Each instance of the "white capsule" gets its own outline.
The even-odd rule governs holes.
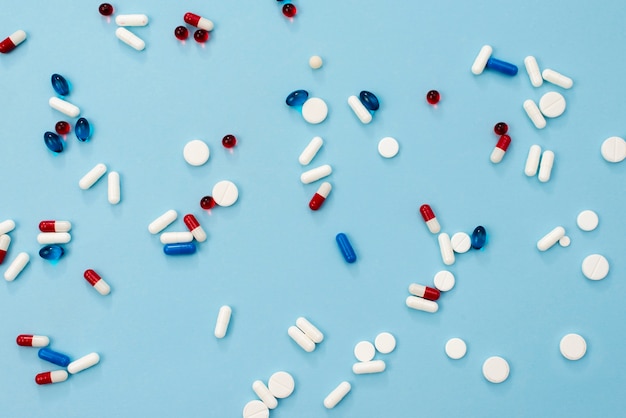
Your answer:
[[[138,51],[145,49],[145,42],[140,38],[125,28],[120,26],[115,33],[120,40]]]
[[[100,163],[95,166],[79,180],[79,187],[84,190],[91,188],[106,172],[107,168],[105,164]]]
[[[315,343],[320,343],[323,341],[324,337],[323,333],[316,327],[304,317],[299,317],[296,321],[296,326],[308,337]]]
[[[74,118],[79,116],[80,112],[79,108],[73,104],[67,101],[61,99],[57,97],[51,97],[49,100],[49,105],[54,109],[70,117]]]
[[[114,205],[120,203],[120,178],[119,173],[115,172],[111,172],[108,176],[108,200],[110,204]]]
[[[533,100],[529,99],[523,102],[523,107],[528,116],[531,120],[537,129],[543,129],[546,125],[546,121],[536,104]]]
[[[537,62],[534,56],[527,56],[524,60],[525,67],[529,77],[531,84],[535,87],[540,87],[543,83],[543,79]]]
[[[221,339],[226,335],[232,314],[232,310],[229,306],[225,305],[220,308],[218,314],[216,324],[214,332],[215,337]]]
[[[165,232],[160,235],[160,240],[162,244],[185,243],[193,241],[194,235],[190,232]]]
[[[177,219],[177,212],[174,210],[169,210],[163,214],[150,223],[148,227],[149,233],[156,234],[160,232]]]
[[[372,116],[368,109],[364,106],[357,96],[352,95],[348,99],[348,103],[351,108],[355,114],[363,124],[369,124],[372,120]]]
[[[38,233],[37,240],[39,244],[64,244],[70,242],[71,238],[70,234],[66,232],[56,232],[52,233]]]
[[[566,76],[551,69],[546,69],[542,72],[542,76],[544,80],[556,85],[565,89],[570,89],[573,85],[573,80]]]
[[[75,374],[86,369],[91,367],[99,363],[100,359],[99,355],[97,353],[93,352],[78,359],[70,363],[67,367],[67,371],[71,374]]]
[[[21,273],[28,263],[30,259],[29,255],[25,252],[21,252],[17,256],[12,262],[4,273],[4,277],[6,281],[13,281]]]
[[[447,233],[442,233],[438,235],[438,240],[441,254],[444,264],[448,265],[452,265],[455,261],[455,257],[450,237]]]
[[[5,234],[15,229],[15,222],[12,220],[8,219],[0,223],[0,235]]]
[[[432,301],[415,296],[409,296],[406,300],[406,305],[412,309],[421,310],[427,312],[434,313],[438,311],[438,306],[437,302]]]
[[[492,53],[492,47],[488,45],[484,45],[479,52],[479,53],[475,59],[471,68],[472,74],[479,75],[483,72]]]
[[[343,381],[332,391],[329,394],[323,401],[325,408],[330,409],[334,408],[351,390],[351,386],[349,382]]]
[[[367,361],[354,363],[352,369],[354,374],[370,374],[383,372],[387,366],[383,360],[373,360],[371,361]]]
[[[116,24],[119,26],[147,26],[149,19],[145,14],[128,14],[124,15],[118,15],[115,19]]]
[[[322,146],[323,144],[323,140],[320,136],[315,136],[310,142],[302,152],[299,157],[299,163],[304,166],[308,165],[316,155]]]
[[[537,242],[537,248],[541,251],[546,251],[557,243],[561,238],[565,236],[565,230],[562,226],[558,226],[551,231],[542,238]]]
[[[554,152],[549,150],[545,150],[542,155],[540,164],[538,177],[539,181],[544,183],[550,180],[552,170],[554,162],[555,156]]]
[[[288,334],[301,348],[307,352],[311,352],[314,351],[316,346],[314,342],[296,326],[291,326],[288,330]]]
[[[258,380],[252,383],[252,388],[255,393],[264,404],[270,409],[275,409],[278,404],[277,400],[272,394],[267,387],[262,381]]]
[[[329,165],[323,165],[302,173],[301,178],[301,182],[304,184],[308,184],[316,181],[322,178],[326,177],[332,173],[332,167]]]
[[[539,166],[542,148],[538,145],[532,145],[529,150],[524,171],[525,175],[531,177],[536,175]]]

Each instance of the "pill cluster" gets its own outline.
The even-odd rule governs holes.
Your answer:
[[[291,374],[284,371],[279,371],[271,375],[266,386],[263,381],[259,380],[254,381],[252,385],[253,390],[260,400],[254,400],[249,402],[244,406],[243,413],[243,418],[269,418],[269,409],[275,409],[278,405],[277,399],[284,399],[290,396],[293,392],[295,388],[295,381]]]
[[[288,327],[288,334],[290,338],[304,350],[307,352],[311,352],[315,350],[316,346],[322,342],[324,338],[323,333],[314,325],[304,317],[299,317],[296,321],[296,325]]]
[[[72,226],[70,221],[45,220],[40,222],[39,227],[41,232],[37,238],[38,243],[44,245],[39,252],[41,258],[54,262],[59,260],[65,253],[65,248],[59,244],[68,244],[71,240],[70,230]]]
[[[374,113],[380,108],[380,103],[376,95],[368,91],[361,91],[358,97],[353,95],[348,97],[348,104],[360,121],[364,124],[368,124],[372,121]]]
[[[10,282],[16,279],[30,261],[30,257],[28,253],[24,252],[20,252],[12,261],[4,273],[4,277],[6,281]],[[10,219],[0,222],[0,265],[4,260],[11,242],[11,237],[7,234],[14,230],[16,226],[14,221]]]
[[[383,372],[386,368],[386,364],[384,360],[374,360],[376,353],[387,354],[391,353],[396,348],[396,338],[390,333],[384,332],[377,335],[374,344],[368,341],[361,341],[354,346],[354,354],[358,362],[354,363],[352,369],[354,374],[370,374]]]
[[[146,45],[144,41],[134,33],[127,29],[127,27],[140,27],[147,26],[149,22],[148,16],[144,14],[125,14],[116,16],[115,22],[118,26],[115,32],[116,37],[124,43],[138,51],[144,50]],[[108,3],[102,3],[99,7],[99,13],[108,19],[114,14],[114,7]]]
[[[212,21],[208,19],[188,11],[183,18],[184,22],[189,25],[197,28],[194,33],[194,40],[201,44],[206,43],[210,37],[210,32],[214,30],[214,25]],[[189,37],[189,30],[184,26],[179,26],[174,29],[174,34],[177,39],[184,41]]]
[[[183,221],[190,232],[181,232],[183,231],[161,233],[160,238],[161,243],[164,244],[163,251],[166,255],[186,255],[196,253],[196,246],[193,239],[200,243],[206,241],[207,237],[206,233],[195,216],[191,213],[184,216]],[[170,209],[151,222],[148,227],[149,232],[154,235],[159,234],[177,219],[178,214],[175,210]]]
[[[306,122],[313,124],[318,124],[324,121],[328,115],[328,107],[326,103],[323,99],[315,97],[309,97],[308,91],[304,90],[295,90],[288,95],[285,101],[287,105],[299,111]]]

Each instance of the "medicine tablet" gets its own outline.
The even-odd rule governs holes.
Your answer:
[[[526,176],[531,177],[535,176],[538,170],[541,156],[541,152],[542,150],[540,146],[535,144],[530,147],[525,166],[524,172]]]
[[[379,373],[383,372],[386,368],[386,363],[382,360],[372,360],[374,361],[360,362],[354,363],[352,369],[354,374],[368,374]]]
[[[233,205],[238,199],[238,189],[236,185],[230,181],[224,180],[219,182],[213,187],[212,192],[212,196],[216,204],[223,207],[227,207]]]
[[[619,137],[614,136],[606,139],[602,144],[601,149],[601,153],[604,159],[609,162],[616,163],[620,162],[626,158],[626,141]]]
[[[508,377],[510,372],[509,363],[503,358],[498,356],[494,356],[489,358],[485,361],[483,365],[482,370],[484,376],[489,382],[494,383],[501,383],[505,381]]]
[[[366,362],[372,360],[375,355],[375,347],[371,342],[367,341],[361,341],[357,343],[354,349],[354,354],[357,359],[362,362]]]
[[[296,326],[310,339],[315,343],[320,343],[323,341],[324,337],[323,333],[320,330],[304,317],[299,317],[296,321]]]
[[[305,101],[302,107],[302,115],[305,120],[306,121],[311,124],[318,124],[324,121],[328,114],[328,108],[326,104],[322,99],[318,98],[310,98]]]
[[[573,85],[573,80],[566,76],[551,69],[545,69],[541,75],[544,80],[556,85],[565,89],[570,89]]]
[[[262,402],[270,409],[274,409],[277,407],[278,403],[275,397],[271,393],[265,384],[262,381],[258,380],[252,383],[252,388],[253,390]]]
[[[157,218],[149,224],[148,229],[150,233],[155,234],[159,233],[176,220],[177,216],[177,212],[174,210],[169,210]]]
[[[437,289],[444,292],[450,290],[454,287],[455,283],[455,277],[451,272],[446,270],[442,270],[437,273],[434,278],[434,284]]]
[[[320,136],[315,136],[309,143],[299,156],[299,163],[304,166],[308,165],[313,159],[317,154],[323,144],[323,140]]]
[[[309,66],[313,69],[318,69],[322,67],[323,63],[323,61],[321,57],[316,55],[312,56],[311,56],[309,60]]]
[[[323,403],[326,409],[330,409],[334,408],[350,391],[351,387],[350,383],[343,381],[324,399]]]
[[[291,395],[295,388],[295,383],[293,378],[288,372],[280,371],[273,374],[269,379],[268,383],[268,387],[273,396],[279,399],[285,398]]]
[[[582,267],[582,271],[585,276],[586,277],[591,280],[599,280],[603,279],[608,275],[609,269],[609,264],[606,258],[599,254],[593,254],[588,256],[583,260]]]
[[[262,402],[258,400],[254,400],[249,402],[244,406],[243,413],[243,418],[269,418],[269,410],[267,406]]]
[[[206,143],[200,140],[192,140],[187,143],[184,148],[183,153],[184,158],[187,163],[193,166],[200,166],[204,164],[208,161],[210,153],[209,148]]]
[[[386,354],[390,353],[395,350],[396,344],[396,340],[394,336],[390,333],[386,332],[382,332],[376,336],[375,341],[375,346],[376,350],[382,354]]]
[[[527,56],[524,60],[525,67],[532,85],[535,87],[540,87],[543,83],[543,79],[537,62],[535,56]]]
[[[585,355],[587,347],[585,339],[581,336],[575,333],[571,333],[566,335],[561,339],[560,344],[560,349],[561,353],[566,359],[574,361],[581,359]]]
[[[396,139],[389,137],[385,137],[379,141],[378,147],[378,151],[381,156],[385,158],[391,158],[398,154],[399,149],[399,145]]]
[[[463,358],[465,356],[467,349],[466,343],[462,339],[458,338],[452,338],[446,343],[445,348],[446,355],[450,358],[455,360]]]
[[[558,242],[561,247],[568,247],[571,243],[571,241],[570,237],[566,236],[561,237]]]
[[[529,99],[523,102],[523,107],[528,116],[531,120],[537,129],[543,129],[546,125],[546,121],[536,104],[533,100]]]
[[[301,330],[296,326],[290,326],[288,329],[288,334],[301,348],[307,352],[311,352],[315,350],[316,344]]]
[[[566,106],[566,102],[564,98],[560,93],[556,92],[548,92],[542,96],[539,102],[539,107],[543,115],[550,118],[555,118],[563,114],[565,110]]]
[[[471,240],[470,236],[466,233],[462,232],[458,232],[451,237],[451,241],[454,252],[459,253],[466,253],[471,247]]]
[[[592,231],[598,226],[599,220],[597,215],[594,211],[590,210],[581,211],[577,217],[577,224],[580,229],[584,231]]]

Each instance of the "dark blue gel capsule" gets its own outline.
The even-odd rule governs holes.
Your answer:
[[[371,111],[375,111],[379,109],[379,101],[376,96],[372,93],[367,91],[361,91],[359,97],[361,102],[367,109]]]
[[[518,67],[513,64],[503,61],[497,59],[492,57],[488,59],[486,66],[488,68],[502,73],[507,75],[514,76],[518,73]]]
[[[196,245],[192,242],[187,243],[180,243],[166,244],[163,249],[165,254],[170,255],[181,255],[192,254],[196,252]]]
[[[44,140],[47,148],[53,152],[58,153],[62,152],[64,147],[62,139],[56,134],[48,131],[44,135]]]
[[[286,104],[289,106],[302,106],[306,100],[307,100],[309,95],[307,91],[305,90],[296,90],[288,95],[286,99]]]
[[[75,134],[79,141],[83,142],[88,140],[91,135],[91,127],[87,119],[82,117],[77,120],[75,127]]]
[[[40,257],[47,260],[54,261],[59,260],[64,254],[64,250],[62,246],[56,245],[47,245],[40,249],[39,253]]]
[[[340,250],[344,258],[347,263],[354,263],[357,257],[351,244],[347,237],[344,233],[340,233],[336,235],[336,240]]]
[[[54,74],[51,76],[51,80],[52,86],[56,93],[62,96],[65,96],[69,94],[69,85],[68,83],[64,77],[58,74]]]
[[[474,249],[481,249],[486,243],[487,236],[485,228],[482,226],[477,226],[474,230],[471,236],[471,244]]]
[[[71,362],[70,358],[66,355],[52,350],[46,347],[47,348],[41,348],[38,353],[39,358],[57,365],[63,367],[67,367]]]

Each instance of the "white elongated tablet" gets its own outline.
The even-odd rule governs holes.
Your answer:
[[[268,387],[273,396],[279,399],[286,398],[292,394],[295,388],[295,382],[291,374],[284,371],[280,371],[273,374],[270,377],[268,381]]]
[[[127,14],[123,15],[118,15],[115,19],[115,21],[118,26],[147,26],[149,19],[145,14]]]
[[[252,388],[253,390],[262,402],[270,409],[275,409],[278,404],[277,400],[272,394],[267,387],[262,381],[258,380],[252,383]]]
[[[379,141],[378,147],[378,151],[381,156],[385,158],[392,158],[397,155],[399,149],[399,145],[396,139],[392,137],[385,137]]]
[[[9,219],[0,223],[0,235],[3,235],[15,229],[15,223],[13,220]]]
[[[28,263],[30,259],[29,255],[25,252],[20,252],[12,262],[4,273],[4,277],[6,281],[13,281],[21,273]]]
[[[352,95],[348,99],[348,103],[351,108],[355,114],[363,124],[369,124],[372,120],[372,116],[368,109],[364,106],[357,96]]]
[[[581,211],[577,217],[577,224],[580,229],[584,231],[591,231],[595,229],[598,225],[599,221],[598,215],[594,211],[590,210]]]
[[[302,107],[302,115],[305,120],[306,121],[311,124],[318,124],[324,121],[328,114],[328,109],[327,105],[323,100],[319,98],[314,97],[306,100]]]
[[[316,346],[314,342],[307,336],[296,326],[292,326],[288,328],[288,334],[301,348],[307,352],[311,352],[314,351]]]
[[[52,233],[38,233],[37,238],[38,243],[43,245],[46,244],[64,244],[70,242],[71,238],[70,233],[64,232],[56,232]]]
[[[108,176],[108,200],[110,204],[115,205],[119,203],[121,198],[120,177],[118,172],[112,171]]]
[[[543,83],[543,79],[537,62],[534,56],[527,56],[524,60],[525,67],[529,77],[531,84],[535,87],[540,87]]]
[[[609,264],[607,259],[603,256],[599,254],[593,254],[588,256],[583,260],[582,267],[582,271],[585,277],[591,280],[599,280],[603,279],[608,275],[609,269]]]
[[[299,163],[304,166],[308,165],[316,155],[321,148],[323,144],[323,140],[320,136],[315,136],[309,143],[302,152],[299,157]]]
[[[510,368],[508,362],[503,358],[498,356],[494,356],[489,358],[485,361],[483,365],[482,370],[484,376],[489,382],[498,384],[504,382],[508,377],[510,372]]]
[[[332,173],[332,167],[326,164],[307,171],[301,174],[301,182],[304,184],[308,184],[316,181],[322,178],[326,177]]]
[[[192,233],[187,231],[182,232],[165,232],[160,235],[160,240],[162,244],[185,243],[193,241],[194,237]]]
[[[608,138],[602,143],[601,150],[602,157],[607,161],[613,163],[617,163],[623,161],[626,157],[626,141],[620,137],[614,136]]]
[[[551,176],[551,172],[554,164],[555,155],[553,151],[547,150],[543,152],[540,163],[538,177],[539,181],[544,183],[549,181]]]
[[[232,182],[227,180],[223,180],[215,184],[212,190],[212,196],[216,204],[223,207],[227,207],[233,205],[238,199],[238,195],[239,195],[237,186]]]
[[[444,292],[450,290],[454,287],[455,283],[455,277],[451,272],[446,270],[442,270],[437,273],[434,277],[434,284],[437,289]]]
[[[382,332],[377,335],[375,339],[375,343],[374,344],[377,351],[383,354],[387,354],[394,351],[396,346],[396,339],[391,333],[387,332]]]
[[[174,210],[168,210],[163,214],[150,223],[148,227],[149,232],[153,234],[157,234],[163,230],[169,225],[176,220],[177,216],[177,212]]]
[[[220,308],[218,314],[216,324],[214,332],[215,337],[221,339],[226,335],[232,314],[232,310],[229,306],[225,305]]]
[[[383,372],[387,366],[383,360],[374,360],[372,361],[358,362],[353,364],[353,368],[352,369],[354,374],[370,374]]]
[[[560,93],[556,92],[548,92],[542,96],[539,102],[539,108],[542,114],[547,117],[551,118],[555,118],[563,114],[566,108],[566,102],[564,98]]]
[[[538,129],[543,129],[546,125],[546,121],[540,110],[534,101],[530,99],[523,102],[523,107],[528,116],[534,125]]]
[[[562,226],[558,226],[552,230],[537,242],[537,248],[541,251],[546,251],[557,243],[561,238],[565,236],[565,230]]]
[[[355,345],[354,350],[354,354],[357,359],[361,362],[366,362],[370,361],[374,358],[376,350],[374,346],[371,342],[367,341],[360,341]]]
[[[526,176],[532,177],[536,175],[538,170],[541,156],[541,151],[542,151],[540,146],[535,144],[530,147],[525,166],[524,172]]]
[[[196,139],[188,142],[184,147],[183,152],[183,157],[187,163],[193,166],[201,166],[207,162],[210,155],[210,151],[208,145],[204,142],[200,140]]]
[[[447,265],[451,265],[455,263],[455,258],[453,249],[450,237],[447,233],[442,233],[438,235],[438,240],[441,254],[443,262]]]
[[[123,27],[118,27],[115,33],[116,37],[126,44],[138,51],[142,51],[145,47],[145,43],[143,40],[127,29]]]
[[[324,337],[323,333],[316,327],[304,317],[299,317],[296,321],[296,326],[308,337],[315,343],[320,343],[323,341]]]
[[[90,188],[106,173],[107,169],[106,164],[100,163],[95,166],[79,180],[79,187],[84,190],[86,190]]]
[[[574,361],[581,359],[586,353],[587,346],[584,338],[578,334],[571,333],[566,335],[561,339],[559,347],[561,353],[566,359]]]
[[[323,402],[325,408],[330,409],[334,408],[351,390],[351,386],[349,382],[343,381],[332,391],[326,397]]]
[[[573,85],[573,80],[570,78],[562,74],[551,69],[545,69],[542,73],[542,78],[546,81],[556,85],[565,89],[570,89]]]
[[[80,112],[79,108],[73,104],[67,101],[61,99],[57,97],[51,97],[49,100],[49,105],[54,109],[70,117],[74,118],[79,116]]]
[[[432,301],[415,296],[409,296],[406,300],[406,305],[410,308],[427,312],[434,313],[438,311],[438,306],[437,302]]]
[[[244,406],[243,413],[243,418],[269,418],[269,410],[267,406],[262,401],[254,400],[249,402]]]
[[[457,360],[462,358],[465,356],[467,349],[466,343],[462,339],[458,338],[453,338],[448,340],[445,346],[445,351],[447,356],[452,359]]]
[[[471,240],[470,236],[466,233],[462,232],[459,232],[454,234],[451,238],[451,242],[454,252],[459,253],[466,253],[471,247]]]
[[[67,367],[67,371],[71,374],[75,374],[86,369],[91,367],[99,363],[100,359],[98,353],[93,352],[82,357],[70,363]]]
[[[488,45],[484,45],[479,52],[479,53],[475,59],[471,68],[472,73],[476,75],[480,75],[484,70],[486,66],[487,62],[490,57],[492,53],[492,47]]]

